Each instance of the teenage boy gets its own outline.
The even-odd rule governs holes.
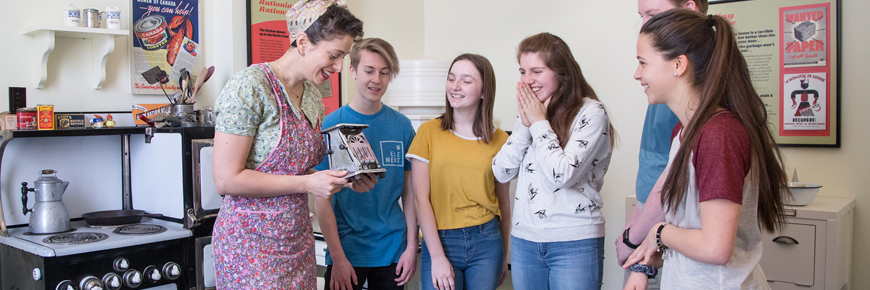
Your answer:
[[[345,188],[328,199],[315,198],[315,212],[328,247],[326,257],[325,290],[336,289],[361,289],[367,281],[369,289],[401,289],[413,276],[416,270],[416,257],[418,246],[418,231],[413,196],[410,183],[410,165],[404,157],[415,135],[409,118],[380,102],[391,80],[399,72],[398,59],[391,45],[380,38],[367,38],[354,45],[350,53],[350,76],[356,80],[357,96],[348,104],[326,116],[323,122],[323,129],[341,123],[366,124],[370,126],[363,131],[381,166],[387,170],[386,177],[378,181],[370,191],[361,193]],[[328,157],[315,170],[329,170]]]

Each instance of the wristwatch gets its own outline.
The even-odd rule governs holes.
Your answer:
[[[647,265],[636,264],[630,265],[629,270],[633,272],[637,272],[646,274],[649,279],[655,278],[657,271],[653,266]]]
[[[623,243],[630,248],[635,249],[636,249],[640,246],[630,242],[629,236],[629,232],[630,228],[626,228],[623,233]]]

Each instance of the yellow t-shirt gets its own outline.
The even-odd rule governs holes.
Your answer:
[[[492,171],[492,160],[509,137],[502,129],[496,129],[491,142],[487,144],[473,136],[460,136],[451,131],[440,129],[440,119],[434,119],[421,124],[407,154],[407,158],[412,158],[429,163],[430,185],[430,202],[433,209],[438,230],[461,228],[483,224],[500,214],[495,189],[496,180]]]

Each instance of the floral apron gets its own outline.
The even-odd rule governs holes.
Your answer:
[[[225,196],[213,233],[214,260],[217,289],[316,289],[316,268],[313,233],[308,206],[308,196],[304,192],[283,196],[263,198],[256,197]],[[310,125],[305,118],[294,114],[276,77],[264,64],[254,64],[264,71],[274,91],[280,112],[280,124],[281,138],[266,160],[254,170],[277,175],[303,175],[323,160],[326,148],[319,130],[321,123]]]

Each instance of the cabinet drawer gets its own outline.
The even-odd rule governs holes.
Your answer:
[[[760,263],[768,281],[786,282],[806,286],[814,286],[816,247],[816,225],[787,223],[784,229],[780,232],[772,234],[762,231],[763,256]]]

